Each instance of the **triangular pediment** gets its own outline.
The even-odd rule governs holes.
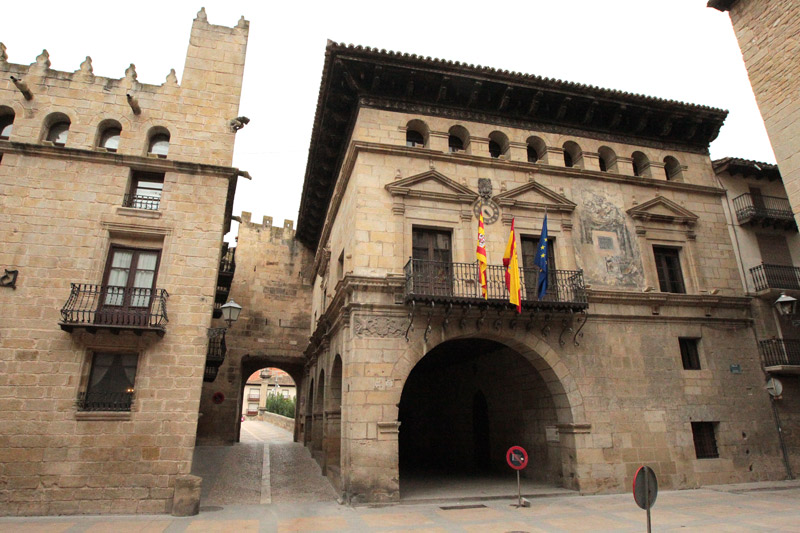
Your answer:
[[[655,198],[632,208],[626,211],[632,218],[647,221],[657,221],[666,223],[679,224],[694,225],[699,217],[694,213],[674,202],[661,196]]]
[[[547,210],[555,212],[572,212],[577,205],[564,196],[536,182],[532,181],[521,186],[496,195],[493,199],[501,206],[512,206],[516,208],[539,210]]]
[[[422,198],[439,201],[447,201],[459,203],[471,203],[478,199],[478,194],[470,189],[435,170],[431,170],[426,172],[398,180],[388,184],[384,187],[394,196]]]

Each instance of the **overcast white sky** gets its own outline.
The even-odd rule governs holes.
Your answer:
[[[135,62],[139,81],[160,85],[172,67],[181,79],[192,19],[204,4],[211,24],[234,26],[242,14],[251,22],[240,114],[248,116],[252,122],[237,134],[234,165],[250,172],[254,181],[240,179],[233,212],[252,211],[254,222],[269,214],[280,225],[284,219],[296,220],[327,39],[471,63],[726,109],[731,112],[711,150],[712,159],[731,156],[775,162],[728,16],[705,6],[707,0],[617,0],[437,1],[245,1],[227,0],[110,2],[106,1],[38,1],[34,4],[4,0],[0,13],[0,41],[6,45],[10,63],[31,64],[44,47],[48,50],[54,70],[75,71],[86,56],[92,56],[95,75],[120,78],[129,64]]]

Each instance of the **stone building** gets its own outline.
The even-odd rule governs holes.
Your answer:
[[[296,398],[296,387],[288,373],[276,368],[266,368],[252,373],[247,379],[245,383],[242,412],[247,418],[256,419],[265,409],[267,398],[271,395],[289,399]]]
[[[752,87],[771,142],[797,223],[800,224],[800,100],[796,96],[800,90],[800,41],[796,38],[800,31],[800,4],[795,0],[709,0],[708,6],[729,14],[744,60]]]
[[[0,262],[5,271],[0,289],[0,468],[0,514],[154,513],[170,511],[177,477],[190,471],[221,255],[223,234],[228,231],[238,170],[231,167],[248,32],[246,19],[231,28],[209,24],[203,9],[193,22],[182,82],[171,71],[162,85],[140,84],[132,64],[120,80],[95,76],[88,56],[75,72],[52,71],[46,50],[30,65],[10,63],[4,45],[0,46]]]
[[[777,422],[781,426],[790,474],[800,472],[800,379],[800,321],[794,316],[781,314],[776,304],[779,298],[800,298],[800,236],[780,173],[776,165],[735,158],[725,158],[712,162],[721,186],[726,190],[726,216],[732,229],[734,250],[739,261],[746,291],[751,296],[755,330],[764,369],[769,377],[776,377],[783,386],[783,394],[775,402]]]
[[[785,472],[754,333],[750,298],[746,296],[726,219],[725,194],[707,151],[726,114],[716,109],[446,61],[328,43],[296,234],[264,225],[243,224],[248,243],[257,232],[277,276],[298,296],[312,283],[309,316],[288,319],[288,325],[310,320],[310,342],[259,349],[280,328],[285,306],[249,305],[268,314],[249,320],[244,351],[251,355],[283,352],[300,392],[296,431],[349,502],[398,501],[406,482],[434,475],[468,477],[505,472],[505,449],[522,444],[534,459],[524,475],[538,482],[588,492],[625,491],[640,464],[653,466],[663,488],[784,478]],[[523,279],[521,315],[507,305],[501,261],[513,220]],[[488,301],[480,298],[475,257],[478,212],[484,212],[489,260]],[[546,214],[549,239],[548,290],[541,300],[533,258]],[[294,261],[283,265],[274,252],[282,250]],[[309,272],[304,271],[306,249],[313,254]],[[248,293],[260,300],[268,285]]]

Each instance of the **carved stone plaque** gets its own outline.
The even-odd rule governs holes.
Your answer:
[[[402,337],[405,333],[405,327],[401,318],[372,316],[363,317],[362,316],[356,316],[354,322],[354,330],[357,337],[376,337],[385,338]]]

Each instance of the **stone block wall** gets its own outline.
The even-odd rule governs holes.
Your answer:
[[[797,38],[800,28],[800,5],[793,0],[768,1],[760,0],[739,0],[730,8],[730,16],[748,73],[749,78],[777,160],[796,219],[800,226],[800,152],[798,148],[800,136],[800,102],[795,96],[800,89],[800,63],[796,60],[800,52],[800,43]]]
[[[236,244],[236,268],[229,296],[243,307],[239,320],[230,327],[226,333],[227,355],[214,382],[204,383],[200,408],[201,414],[197,437],[198,444],[231,443],[238,441],[242,393],[245,381],[254,371],[267,367],[277,367],[289,373],[300,391],[303,381],[304,351],[307,345],[311,319],[311,299],[310,270],[313,259],[309,250],[295,240],[292,220],[286,220],[282,226],[274,226],[271,217],[264,217],[262,224],[251,222],[251,213],[244,212],[241,217]],[[215,404],[211,397],[217,392],[222,392],[226,399],[220,404]],[[220,319],[216,325],[222,328],[224,324]]]
[[[74,73],[52,71],[45,52],[30,67],[7,63],[5,54],[0,54],[0,108],[14,110],[14,127],[9,140],[0,140],[0,266],[19,271],[16,289],[0,288],[0,500],[0,514],[161,513],[170,511],[176,477],[190,472],[203,374],[223,236],[238,170],[227,166],[231,161],[233,138],[227,119],[236,116],[247,32],[246,21],[235,29],[208,25],[203,11],[194,24],[189,55],[216,42],[230,55],[196,62],[185,78],[187,93],[172,74],[162,87],[138,84],[133,67],[121,81],[93,76],[89,59]],[[73,283],[102,284],[111,245],[160,250],[155,287],[167,291],[165,335],[119,331],[104,327],[63,330],[58,326]],[[137,358],[133,402],[129,411],[88,411],[78,408],[78,395],[86,391],[95,352],[135,354]],[[137,170],[164,174],[163,192],[157,209],[123,207],[123,197],[130,192],[131,172]],[[65,147],[41,142],[53,111],[67,115],[72,123]],[[97,147],[100,123],[110,118],[123,124],[119,150],[114,154]],[[145,155],[149,131],[155,125],[170,131],[171,150],[165,159]],[[199,72],[215,72],[224,61],[239,67],[239,82],[212,85],[197,78]],[[21,77],[33,95],[30,101],[9,81],[10,76]],[[126,101],[126,93],[135,94],[142,112],[136,116]],[[202,103],[190,103],[189,85]],[[194,42],[204,34],[205,45]]]

